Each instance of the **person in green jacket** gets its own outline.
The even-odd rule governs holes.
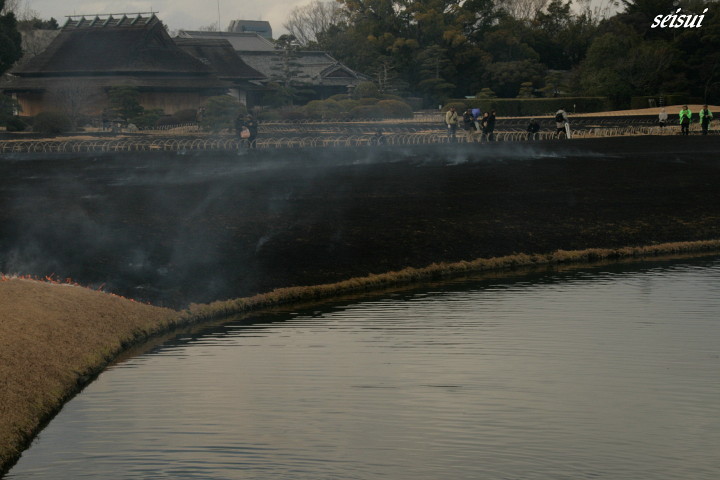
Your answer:
[[[700,111],[699,116],[700,122],[702,129],[702,134],[707,136],[710,123],[713,118],[712,112],[708,110],[708,105],[704,105],[703,109]]]
[[[692,117],[692,113],[686,104],[683,108],[679,114],[679,119],[681,127],[681,132],[684,136],[689,134],[689,127]]]

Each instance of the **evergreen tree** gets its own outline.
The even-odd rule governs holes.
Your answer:
[[[0,75],[8,70],[16,61],[20,59],[22,55],[21,42],[21,36],[18,30],[16,17],[13,12],[8,12],[0,17]],[[0,0],[0,11],[2,11],[5,5],[5,0]]]

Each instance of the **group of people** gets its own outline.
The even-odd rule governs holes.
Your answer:
[[[496,111],[482,113],[478,107],[474,109],[468,109],[463,113],[462,120],[463,129],[469,134],[474,133],[481,132],[484,138],[491,142],[494,138],[494,132],[496,120]],[[447,125],[448,135],[451,141],[455,141],[460,119],[455,107],[450,107],[445,116],[445,124]]]
[[[685,104],[679,114],[679,121],[681,128],[681,135],[689,135],[689,128],[692,121],[692,111]],[[701,126],[702,135],[707,135],[709,130],[710,123],[713,118],[713,113],[709,110],[708,105],[704,105],[699,114],[699,122]],[[660,113],[658,119],[659,124],[663,127],[667,124],[668,115],[663,107]]]
[[[463,127],[466,132],[481,132],[489,140],[493,140],[493,134],[495,127],[496,111],[485,112],[482,116],[479,109],[466,109],[462,117]],[[568,115],[565,109],[561,108],[555,113],[556,133],[557,138],[571,138],[571,132]],[[449,139],[454,142],[459,122],[459,117],[454,107],[450,107],[445,116],[445,122],[447,126]],[[688,135],[690,125],[693,120],[693,113],[685,104],[679,114],[679,120],[682,135]],[[701,127],[702,135],[707,135],[713,115],[706,104],[700,111],[698,120]],[[537,139],[540,128],[539,122],[532,118],[527,127],[528,139]],[[664,108],[659,112],[658,122],[662,128],[668,123],[668,115]]]
[[[468,109],[463,113],[462,120],[463,127],[467,134],[481,132],[484,138],[490,141],[494,141],[494,134],[496,119],[496,110],[482,113],[478,107],[473,109]],[[455,107],[451,106],[446,113],[445,118],[445,122],[450,140],[455,141],[460,119]],[[555,116],[558,137],[563,136],[570,139],[570,132],[568,116],[564,109],[560,108]],[[540,128],[539,124],[535,119],[531,119],[527,129],[529,139],[537,139]]]

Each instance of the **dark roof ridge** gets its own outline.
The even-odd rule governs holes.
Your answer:
[[[144,17],[142,13],[135,13],[127,14],[123,13],[105,14],[81,15],[76,15],[68,16],[66,21],[61,30],[74,30],[88,28],[115,28],[143,26],[153,25],[160,22],[155,13],[147,12],[152,15]],[[135,15],[133,18],[127,15]]]

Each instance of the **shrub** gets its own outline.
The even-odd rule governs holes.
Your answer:
[[[353,92],[353,98],[380,98],[380,93],[379,88],[372,82],[366,81],[364,82],[360,82],[355,88]]]
[[[467,103],[459,101],[451,101],[444,105],[444,106],[442,110],[443,112],[447,112],[451,107],[455,107],[455,108],[458,113],[458,114],[462,114],[468,107]]]
[[[648,108],[650,99],[656,100],[655,101],[656,106],[660,106],[661,98],[665,106],[674,105],[679,105],[691,103],[697,103],[695,102],[691,102],[688,94],[670,94],[667,95],[632,97],[630,107],[632,109]],[[700,104],[704,102],[696,102]]]
[[[413,110],[407,103],[396,100],[382,100],[376,105],[383,113],[383,118],[411,118],[413,115]]]
[[[388,94],[384,94],[379,97],[383,100],[393,100],[402,101],[406,103],[408,103],[401,97],[397,95]]]
[[[374,105],[378,103],[379,99],[375,98],[367,97],[363,97],[365,98],[360,98],[355,101],[358,101],[360,105],[366,106],[370,105]]]
[[[281,120],[292,121],[296,121],[308,119],[305,113],[302,109],[295,108],[290,109],[281,110]]]
[[[346,94],[336,94],[329,97],[328,100],[333,100],[338,101],[347,100],[351,98],[350,95]]]
[[[35,132],[46,134],[59,134],[67,132],[71,130],[71,122],[68,116],[64,113],[48,111],[49,112],[42,112],[34,117],[33,130]]]
[[[206,103],[206,107],[201,126],[203,129],[215,132],[225,129],[233,129],[234,127],[236,118],[240,115],[245,115],[247,112],[246,106],[242,104],[234,97],[227,95],[209,97]]]
[[[197,119],[197,109],[184,109],[178,111],[174,113],[169,117],[175,120],[175,124],[179,124],[195,122]]]
[[[349,113],[350,118],[355,119],[369,119],[382,118],[384,113],[381,108],[380,108],[375,105],[362,105],[356,107],[352,109]]]
[[[343,112],[349,112],[354,108],[361,105],[361,104],[358,100],[344,99],[346,100],[341,100],[337,101],[338,105],[343,109]]]
[[[342,115],[345,111],[339,103],[333,100],[312,100],[303,108],[308,118],[319,119],[336,118]]]
[[[129,122],[136,125],[139,128],[150,128],[155,126],[163,115],[163,109],[152,109],[150,110],[145,110],[142,114],[130,119]]]
[[[5,124],[6,130],[9,132],[14,132],[23,131],[28,127],[19,117],[15,116],[8,119]]]

